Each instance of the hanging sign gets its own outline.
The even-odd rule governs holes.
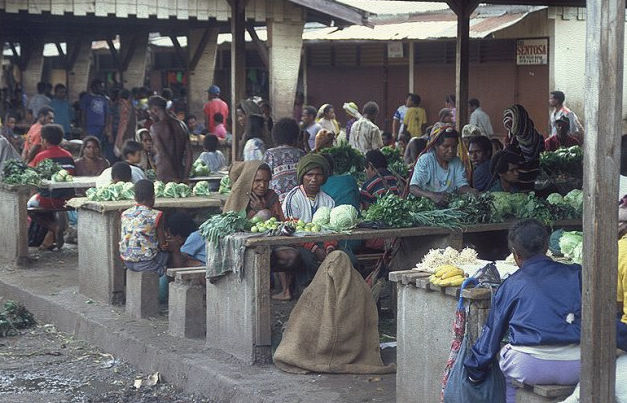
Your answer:
[[[387,46],[388,58],[402,58],[404,57],[403,50],[403,43],[399,41],[394,41],[396,42],[388,42]]]
[[[548,41],[547,37],[542,39],[522,39],[517,41],[516,53],[517,65],[544,65],[548,64]]]

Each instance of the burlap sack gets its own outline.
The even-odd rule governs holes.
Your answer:
[[[291,313],[283,338],[274,355],[274,362],[277,367],[287,372],[296,373],[316,372],[329,373],[378,374],[395,372],[395,365],[384,366],[380,356],[378,326],[378,313],[370,290],[360,274],[353,268],[349,258],[343,251],[333,251],[325,260],[319,268],[312,282],[305,290]]]

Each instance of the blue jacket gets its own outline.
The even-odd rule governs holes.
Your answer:
[[[509,329],[509,344],[527,346],[565,344],[579,344],[581,324],[581,266],[558,263],[545,256],[536,256],[524,262],[520,269],[504,281],[495,294],[488,318],[477,341],[465,359],[464,364],[471,378],[481,381],[485,378],[493,360],[500,349],[500,343]],[[617,319],[617,347],[627,350],[627,327]]]

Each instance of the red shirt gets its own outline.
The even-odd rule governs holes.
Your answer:
[[[579,140],[567,134],[566,140],[562,143],[557,135],[552,135],[545,140],[545,151],[555,151],[560,148],[563,147],[579,146],[580,144]]]
[[[41,132],[42,126],[40,122],[35,122],[29,129],[26,136],[26,140],[24,144],[24,155],[28,156],[28,151],[29,153],[30,148],[36,145],[41,144]]]
[[[223,122],[226,122],[228,117],[229,111],[228,105],[224,101],[219,98],[215,98],[205,103],[203,110],[209,124],[207,128],[210,133],[214,133],[215,127],[214,116],[217,112],[223,115]]]
[[[74,162],[71,154],[67,151],[58,146],[52,146],[48,145],[46,149],[38,153],[28,165],[32,167],[35,167],[45,159],[50,159],[66,170],[72,175],[74,174]],[[39,192],[39,204],[41,208],[62,208],[66,200],[74,197],[75,193],[73,189],[56,189],[52,191],[42,188]]]

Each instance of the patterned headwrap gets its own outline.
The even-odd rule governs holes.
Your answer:
[[[325,177],[324,183],[328,177],[331,169],[329,163],[325,157],[320,154],[310,153],[301,158],[297,166],[297,176],[299,184],[302,184],[305,174],[313,169],[317,168],[321,169]]]
[[[504,114],[503,121],[505,128],[510,127],[507,139],[508,144],[506,148],[509,151],[518,154],[523,161],[519,168],[519,181],[523,186],[523,190],[533,190],[535,180],[540,172],[539,165],[539,159],[540,155],[544,150],[544,139],[535,128],[533,123],[524,107],[518,104],[515,104],[505,109]]]
[[[352,117],[358,119],[360,119],[362,116],[359,111],[359,109],[355,102],[348,102],[343,104],[343,108],[346,113]]]

